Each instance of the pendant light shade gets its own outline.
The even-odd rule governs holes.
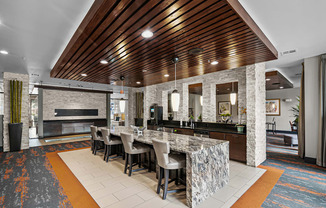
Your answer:
[[[121,99],[119,102],[120,112],[123,113],[124,113],[125,109],[125,103],[126,105],[125,100]]]
[[[236,103],[237,95],[234,91],[234,84],[232,81],[232,92],[230,94],[230,99],[231,105],[235,105]]]
[[[230,99],[231,105],[235,105],[236,104],[237,94],[233,92],[233,93],[230,94]]]
[[[172,109],[175,113],[177,111],[179,110],[180,98],[180,93],[176,90],[174,90],[171,95]]]

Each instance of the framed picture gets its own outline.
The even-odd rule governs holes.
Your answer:
[[[266,115],[269,116],[280,116],[281,109],[280,100],[281,99],[266,99]]]
[[[223,102],[218,102],[218,113],[219,115],[224,114],[231,114],[231,103],[228,101],[221,101]]]

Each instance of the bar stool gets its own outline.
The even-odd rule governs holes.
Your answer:
[[[159,180],[158,178],[157,194],[160,194],[160,190],[163,189],[163,200],[165,200],[168,192],[169,193],[183,191],[186,189],[184,188],[182,189],[168,190],[168,184],[174,181],[176,185],[178,185],[179,179],[179,173],[178,175],[179,169],[186,168],[186,161],[184,156],[180,154],[170,154],[169,155],[170,151],[169,143],[155,139],[152,139],[152,141],[156,156],[159,167],[160,165]],[[172,170],[176,170],[176,178],[169,181],[169,171]],[[163,186],[161,183],[162,183],[163,174],[164,172],[164,177],[165,181]]]
[[[102,130],[101,128],[102,136],[104,141],[105,147],[104,153],[104,157],[103,159],[107,162],[108,162],[110,154],[111,154],[111,146],[118,145],[122,145],[122,142],[120,138],[116,137],[111,137],[110,133],[108,129],[103,128]],[[113,158],[117,158],[115,157],[110,157]]]
[[[93,137],[91,137],[93,142],[92,143],[92,148],[93,152],[92,152],[95,156],[97,151],[97,150],[100,143],[101,142],[103,141],[103,138],[99,136],[98,136],[97,132],[98,128],[95,126],[90,126],[91,132],[91,136]]]
[[[140,168],[141,166],[141,154],[146,153],[148,153],[148,169],[149,173],[151,171],[150,166],[151,150],[148,146],[140,144],[134,144],[134,139],[133,134],[123,133],[120,134],[124,149],[127,157],[126,158],[124,173],[126,174],[127,173],[127,169],[129,169],[129,176],[131,176],[131,173],[134,172],[142,170],[146,169],[144,168]],[[133,166],[137,165],[137,163],[134,164],[132,158],[133,155],[138,155],[139,160],[138,161],[139,169],[132,170]]]

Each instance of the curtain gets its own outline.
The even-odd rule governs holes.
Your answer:
[[[298,131],[298,155],[302,158],[304,158],[305,154],[305,114],[305,108],[304,99],[305,101],[304,92],[304,63],[302,63],[302,69],[301,82],[300,95],[299,112]]]
[[[319,118],[320,116],[319,129],[318,145],[317,156],[317,165],[324,167],[326,167],[326,82],[326,54],[325,54],[321,56],[320,71],[320,79],[319,83],[320,91],[320,109]]]

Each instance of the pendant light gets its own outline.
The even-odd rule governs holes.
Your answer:
[[[180,59],[176,56],[174,57],[173,57],[172,61],[175,65],[175,88],[172,93],[171,95],[172,109],[175,113],[176,112],[179,110],[180,98],[180,94],[177,90],[176,87],[176,67],[177,63],[179,60]]]
[[[120,112],[123,113],[124,113],[125,109],[125,101],[122,97],[121,100],[119,102]],[[122,82],[122,88],[121,86],[120,94],[124,94],[123,87],[125,77],[123,76],[121,76],[120,79]]]
[[[203,104],[203,96],[200,96],[200,103],[202,107]]]
[[[234,84],[232,81],[232,92],[230,94],[230,99],[231,105],[235,105],[236,103],[237,95],[234,91]]]

